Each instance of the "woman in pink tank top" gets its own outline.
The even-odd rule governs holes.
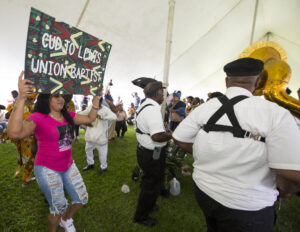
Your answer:
[[[86,124],[93,122],[96,118],[101,96],[93,97],[93,108],[88,115],[80,115],[67,110],[63,95],[57,94],[39,94],[34,110],[34,113],[23,121],[24,105],[28,92],[32,92],[34,88],[31,81],[23,78],[23,71],[19,77],[18,85],[19,89],[19,96],[16,102],[7,127],[7,132],[9,137],[15,139],[21,139],[33,134],[35,134],[37,141],[38,149],[34,165],[34,170],[37,181],[40,188],[43,192],[50,206],[50,213],[48,217],[49,225],[49,231],[56,231],[58,225],[62,226],[66,231],[76,231],[73,223],[72,216],[88,202],[88,195],[85,185],[79,172],[72,158],[72,140],[74,136],[74,131],[75,125]],[[69,207],[66,199],[64,195],[64,189],[67,191],[72,201]]]

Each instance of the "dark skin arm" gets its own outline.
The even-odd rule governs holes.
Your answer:
[[[277,169],[273,169],[276,173],[277,176],[276,177],[277,189],[278,187],[281,196],[287,196],[290,194],[295,193],[300,191],[300,171],[290,170]]]
[[[119,106],[115,106],[112,101],[108,100],[106,100],[107,103],[110,107],[111,111],[114,111],[112,112],[117,113],[119,108],[117,107]]]
[[[11,112],[7,112],[5,115],[5,119],[9,119],[10,115]]]
[[[173,139],[175,143],[176,144],[181,148],[187,152],[191,154],[193,153],[193,147],[192,149],[193,143],[186,143],[179,141],[174,138]]]
[[[165,142],[171,139],[172,137],[173,136],[169,133],[164,132],[160,132],[160,133],[153,134],[151,137],[153,141],[158,142]]]
[[[174,113],[176,112],[177,111],[172,108],[170,108],[169,111],[173,113]]]

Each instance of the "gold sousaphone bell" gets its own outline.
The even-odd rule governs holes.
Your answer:
[[[289,110],[295,116],[300,119],[300,101],[288,95],[286,91],[291,75],[291,69],[287,62],[287,58],[286,54],[284,50],[281,46],[274,42],[268,41],[261,41],[252,45],[243,51],[239,57],[239,58],[250,57],[262,60],[264,63],[264,69],[261,75],[261,80],[257,89],[253,95],[259,96],[263,95],[266,99],[276,103],[281,106]]]

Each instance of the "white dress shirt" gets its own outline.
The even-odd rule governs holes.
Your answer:
[[[161,112],[161,108],[159,104],[155,101],[150,98],[148,98],[138,107],[137,112],[138,116],[136,118],[136,125],[144,134],[136,133],[136,136],[138,141],[140,145],[148,149],[152,150],[156,147],[162,147],[166,145],[166,142],[156,142],[152,140],[151,136],[154,134],[158,133],[165,132],[165,129],[163,124],[163,120]],[[148,106],[143,109],[139,114],[139,112],[142,107],[148,104],[152,104],[152,106]],[[150,136],[148,135],[146,134],[150,134]]]
[[[177,140],[193,144],[194,167],[193,178],[197,186],[209,196],[223,205],[230,208],[242,210],[258,210],[268,206],[272,206],[276,200],[278,193],[276,189],[275,173],[271,168],[277,169],[300,170],[300,132],[297,127],[296,123],[290,112],[274,103],[266,100],[260,97],[254,96],[247,90],[243,88],[231,87],[226,90],[226,96],[230,99],[239,95],[245,95],[250,97],[234,105],[234,110],[239,123],[243,129],[266,138],[265,143],[248,138],[236,138],[229,132],[212,132],[207,133],[200,128],[220,108],[221,104],[219,100],[214,98],[196,108],[186,119],[182,121],[173,134],[173,137]],[[231,125],[226,114],[221,117],[217,123],[223,125]]]
[[[116,115],[107,107],[102,105],[100,109],[98,111],[96,115],[101,116],[101,120],[98,116],[92,123],[92,127],[87,126],[87,128],[85,134],[85,141],[87,142],[91,142],[96,143],[102,145],[107,144],[108,138],[108,125],[109,121],[114,120],[116,120]],[[88,115],[90,111],[92,108],[92,104],[90,104],[87,108],[86,110],[77,113],[83,115]]]

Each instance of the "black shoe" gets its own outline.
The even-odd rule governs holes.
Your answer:
[[[154,226],[157,222],[155,219],[149,217],[144,220],[137,220],[133,219],[134,224],[135,223],[138,223],[142,225],[150,227]]]
[[[84,170],[82,171],[88,171],[86,170],[93,169],[94,168],[94,164],[92,165],[88,165],[82,169]]]
[[[170,196],[170,190],[168,189],[162,189],[160,193],[161,196],[167,198]]]
[[[153,212],[155,212],[159,210],[159,206],[155,204],[151,210]]]
[[[106,169],[100,169],[98,173],[98,175],[102,175],[103,173],[107,171],[107,167]]]

